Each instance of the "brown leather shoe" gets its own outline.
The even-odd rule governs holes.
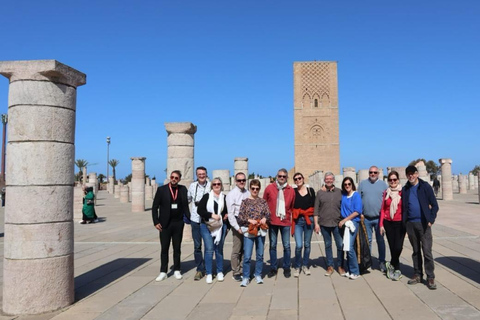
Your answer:
[[[422,280],[420,276],[419,275],[415,275],[407,282],[410,286],[411,285],[417,284],[422,282]]]
[[[331,266],[329,266],[326,271],[325,276],[331,276],[334,272],[334,268]]]
[[[346,274],[346,272],[344,268],[342,267],[338,267],[338,272],[340,275],[341,276],[345,276]]]
[[[427,287],[431,290],[435,290],[437,287],[435,281],[435,279],[433,278],[429,278],[427,281]]]

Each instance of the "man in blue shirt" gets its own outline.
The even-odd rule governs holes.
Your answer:
[[[359,184],[358,191],[362,198],[364,222],[367,232],[370,250],[371,253],[372,245],[373,231],[374,229],[379,255],[378,259],[379,261],[379,268],[382,272],[386,272],[385,261],[385,244],[383,235],[380,232],[379,220],[383,194],[387,188],[387,184],[383,180],[379,179],[379,168],[373,165],[369,170],[369,178],[361,181]]]
[[[434,224],[439,208],[434,192],[430,184],[418,178],[418,169],[414,166],[408,166],[406,169],[406,174],[408,181],[402,190],[402,217],[403,221],[406,226],[407,233],[413,250],[412,257],[414,268],[414,276],[407,282],[411,285],[421,283],[423,278],[423,262],[425,266],[425,271],[427,278],[427,287],[432,290],[436,289],[434,270],[434,263],[432,251],[433,240],[432,239],[432,225]],[[423,252],[423,261],[422,259],[422,250]]]

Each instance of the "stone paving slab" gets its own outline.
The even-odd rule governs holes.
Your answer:
[[[75,224],[75,274],[76,302],[68,308],[40,315],[20,316],[0,315],[0,319],[33,320],[146,319],[210,319],[316,319],[320,318],[343,319],[480,319],[480,227],[480,208],[477,194],[454,194],[454,200],[449,202],[439,201],[440,212],[433,229],[435,268],[438,289],[432,292],[423,284],[410,286],[406,283],[413,272],[410,245],[407,237],[401,259],[404,276],[399,282],[390,281],[378,271],[377,251],[375,241],[372,249],[373,265],[371,272],[354,281],[341,277],[336,272],[330,277],[325,277],[324,243],[321,235],[313,235],[311,251],[311,277],[301,274],[299,278],[284,279],[283,269],[279,269],[277,277],[264,279],[264,284],[258,286],[254,281],[244,288],[231,279],[230,263],[231,235],[227,235],[224,252],[226,277],[224,282],[215,281],[210,285],[205,284],[205,279],[194,281],[193,244],[184,242],[182,246],[182,280],[176,280],[169,270],[169,278],[161,282],[155,281],[160,265],[158,232],[153,228],[150,211],[131,213],[131,204],[121,202],[105,191],[99,191],[96,211],[103,222],[87,225]],[[0,211],[0,256],[0,284],[3,283],[3,224],[4,214],[3,207]],[[267,248],[265,254],[264,275],[269,271],[269,256]],[[281,258],[283,251],[279,243],[278,251]],[[291,246],[294,253],[294,242],[292,238]],[[145,208],[152,207],[149,200]]]

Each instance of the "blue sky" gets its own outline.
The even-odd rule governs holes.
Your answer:
[[[287,1],[30,1],[19,0],[2,3],[0,38],[0,60],[55,59],[87,74],[87,85],[78,88],[76,135],[76,159],[86,159],[92,164],[88,170],[106,174],[107,135],[111,137],[110,157],[120,160],[116,176],[122,178],[131,172],[131,156],[146,156],[146,173],[164,180],[167,154],[165,122],[192,121],[198,128],[195,138],[195,165],[205,165],[210,169],[233,169],[233,158],[249,157],[249,171],[273,176],[279,167],[294,167],[293,124],[293,62],[317,60],[338,61],[338,70],[341,167],[352,166],[359,170],[374,164],[384,168],[388,166],[406,166],[412,159],[423,158],[436,161],[442,157],[453,158],[453,173],[466,173],[480,162],[478,131],[480,123],[480,2],[475,0],[459,1]],[[0,77],[0,113],[7,113],[8,79]]]

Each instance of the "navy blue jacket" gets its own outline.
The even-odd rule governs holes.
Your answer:
[[[424,226],[428,225],[429,221],[432,225],[434,223],[439,209],[437,201],[432,188],[429,183],[426,182],[418,178],[419,184],[417,193],[420,205],[421,211],[421,216],[422,222]],[[402,189],[402,213],[403,223],[405,224],[407,220],[408,214],[408,208],[411,184],[408,181]]]

